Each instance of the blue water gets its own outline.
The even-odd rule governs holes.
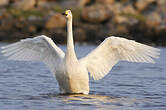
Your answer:
[[[39,62],[31,62],[9,61],[5,60],[0,54],[0,110],[72,110],[90,110],[94,109],[105,110],[166,110],[166,48],[161,48],[161,54],[160,59],[156,60],[157,64],[132,63],[125,62],[121,62],[114,66],[110,73],[102,79],[97,81],[90,80],[90,95],[59,95],[58,85],[54,77],[45,66],[45,65]],[[79,58],[86,55],[86,54],[96,47],[93,45],[82,45],[76,44],[76,52]],[[61,45],[59,46],[65,51],[65,46]],[[4,43],[0,43],[0,46],[7,45]]]

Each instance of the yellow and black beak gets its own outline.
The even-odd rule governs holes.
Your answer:
[[[65,16],[66,16],[68,15],[64,12],[64,13],[61,14]]]
[[[67,16],[69,14],[70,10],[67,10],[63,13],[61,14]]]

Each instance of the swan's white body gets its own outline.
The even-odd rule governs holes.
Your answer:
[[[52,73],[54,73],[58,82],[60,91],[62,93],[79,93],[88,94],[89,92],[89,78],[88,73],[89,71],[91,77],[96,80],[103,78],[106,74],[108,74],[112,67],[119,61],[124,60],[132,62],[139,62],[154,63],[154,60],[151,58],[158,58],[159,54],[159,49],[154,48],[140,43],[138,43],[132,40],[128,40],[124,38],[121,38],[112,36],[107,38],[93,51],[83,58],[78,60],[75,54],[73,41],[72,28],[72,15],[70,9],[65,12],[67,19],[67,50],[65,54],[61,49],[57,47],[51,39],[43,35],[42,36],[38,36],[34,38],[28,38],[16,43],[2,47],[1,46],[3,55],[8,57],[8,59],[15,60],[33,61],[32,60],[40,61],[46,64],[49,68]]]

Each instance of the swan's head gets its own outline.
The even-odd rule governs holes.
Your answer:
[[[67,17],[65,18],[72,18],[72,15],[71,10],[67,10],[63,13],[61,13]]]

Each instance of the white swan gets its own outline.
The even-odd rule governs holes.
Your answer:
[[[72,24],[72,14],[70,10],[66,10],[65,13],[67,20],[67,50],[65,54],[60,48],[59,49],[50,38],[43,35],[32,38],[28,38],[16,43],[2,47],[1,46],[3,55],[7,57],[9,60],[19,60],[30,61],[34,60],[43,62],[47,65],[52,73],[54,73],[58,82],[60,91],[62,93],[78,93],[89,94],[89,80],[88,71],[91,77],[95,80],[101,79],[107,74],[108,74],[112,67],[119,61],[126,60],[124,61],[137,62],[154,63],[154,60],[152,58],[159,58],[159,49],[154,48],[134,41],[112,36],[107,38],[93,51],[83,58],[78,60],[75,53],[73,41]]]

